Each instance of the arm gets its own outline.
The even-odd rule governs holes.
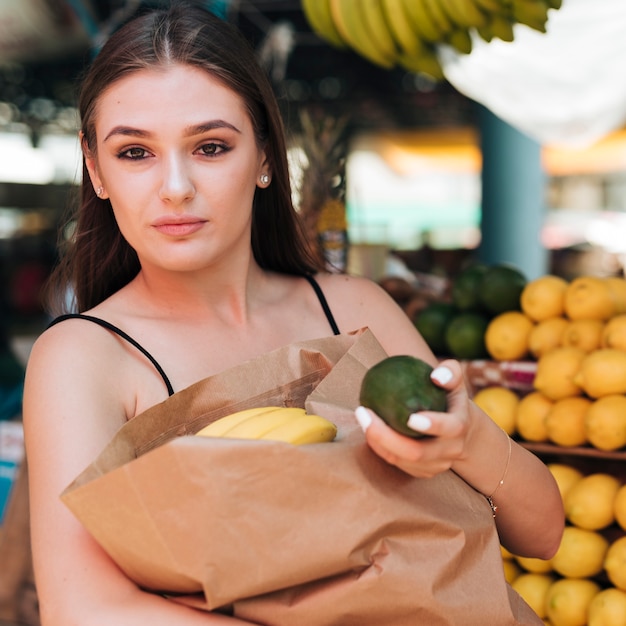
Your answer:
[[[423,413],[430,423],[418,429],[435,436],[417,441],[400,435],[388,427],[372,411],[359,412],[360,421],[365,425],[367,441],[374,451],[387,461],[414,476],[427,477],[451,468],[478,492],[488,496],[494,493],[493,502],[497,506],[496,523],[502,544],[516,554],[550,559],[558,548],[564,524],[562,500],[555,481],[544,463],[533,454],[511,441],[511,455],[508,461],[509,438],[490,418],[469,399],[459,363],[447,360],[437,371],[444,374],[437,383],[448,391],[449,413]],[[389,355],[411,354],[433,365],[437,365],[437,360],[406,315],[386,293],[375,284],[361,279],[325,280],[324,287],[343,331],[368,326]],[[506,471],[504,482],[495,490]]]
[[[96,456],[127,418],[119,396],[122,384],[110,363],[115,342],[104,338],[105,345],[94,344],[93,333],[68,323],[50,329],[38,339],[31,354],[27,370],[24,404],[24,421],[30,482],[31,512],[31,528],[34,566],[43,626],[108,626],[112,624],[166,626],[236,625],[249,623],[219,615],[195,610],[142,591],[123,574],[59,499],[59,494]]]

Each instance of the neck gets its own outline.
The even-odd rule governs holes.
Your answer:
[[[225,317],[237,323],[245,323],[251,305],[254,301],[266,278],[266,274],[254,263],[249,266],[246,271],[227,273],[206,272],[190,275],[147,271],[142,269],[129,287],[134,291],[134,297],[142,300],[147,315],[165,315],[178,318],[201,319],[216,315]]]

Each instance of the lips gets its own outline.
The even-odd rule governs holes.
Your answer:
[[[164,216],[155,220],[152,225],[160,233],[172,236],[184,236],[192,234],[196,232],[202,228],[207,221],[193,216]]]

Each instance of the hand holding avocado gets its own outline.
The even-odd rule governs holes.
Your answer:
[[[369,369],[363,379],[360,391],[360,404],[372,410],[397,432],[413,438],[420,438],[426,436],[410,427],[406,424],[412,414],[425,410],[444,412],[447,407],[446,391],[434,384],[430,377],[433,367],[420,359],[407,355],[397,355],[386,358]]]
[[[361,405],[356,411],[357,419],[366,433],[367,443],[377,455],[414,477],[430,477],[449,469],[466,453],[467,438],[470,428],[470,402],[464,383],[460,364],[454,360],[444,361],[433,369],[431,365],[413,357],[393,356],[386,359],[366,373],[362,383]]]

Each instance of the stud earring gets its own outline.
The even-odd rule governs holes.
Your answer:
[[[96,195],[100,198],[102,195],[104,191],[103,187],[101,186],[99,186],[95,191]]]
[[[270,181],[270,177],[267,173],[263,173],[262,175],[261,173],[260,180],[261,184],[266,185],[268,185]]]

